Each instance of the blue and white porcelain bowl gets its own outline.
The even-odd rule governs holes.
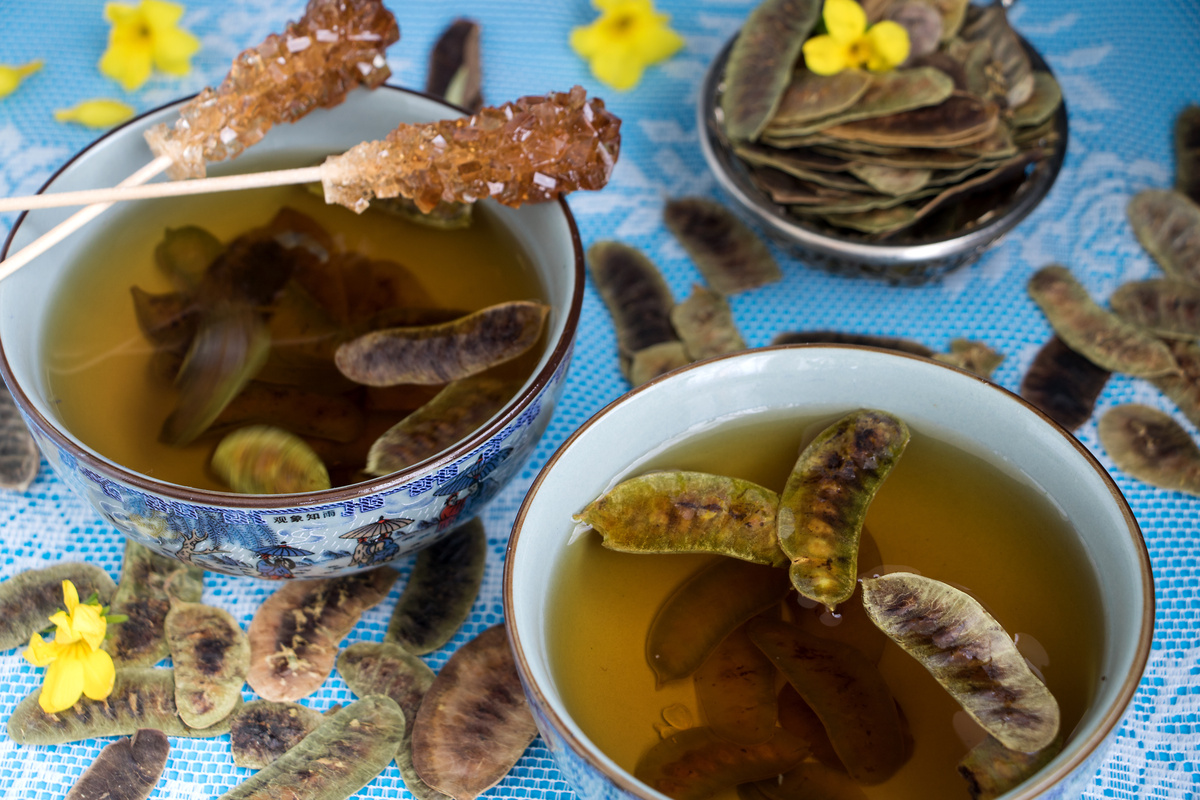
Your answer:
[[[126,535],[156,551],[222,573],[278,578],[318,578],[350,573],[379,563],[355,557],[354,530],[372,539],[372,552],[392,560],[433,542],[468,520],[518,472],[547,426],[562,388],[579,320],[584,282],[583,250],[573,218],[565,201],[511,209],[486,202],[532,262],[550,305],[545,348],[531,376],[505,408],[456,445],[411,469],[341,488],[303,494],[255,496],[192,489],[130,470],[86,446],[66,428],[52,401],[41,353],[54,290],[87,258],[103,227],[128,223],[138,212],[137,203],[114,209],[3,282],[0,288],[0,370],[44,455],[61,479]],[[460,110],[420,93],[384,86],[372,92],[358,90],[337,108],[316,111],[295,124],[279,126],[232,164],[212,170],[249,172],[269,166],[306,166],[316,154],[339,152],[365,140],[382,138],[399,123],[435,120],[461,115]],[[153,124],[176,120],[178,104],[172,104],[118,127],[82,151],[42,188],[46,192],[113,186],[151,159],[141,134]],[[25,213],[15,226],[3,253],[15,252],[69,216],[74,208]]]
[[[1065,749],[1034,776],[1004,796],[1005,800],[1077,797],[1090,785],[1139,683],[1150,653],[1154,616],[1153,578],[1145,544],[1130,508],[1107,472],[1078,440],[1019,397],[980,377],[927,359],[862,347],[809,345],[764,348],[716,358],[675,371],[622,396],[582,425],[548,461],[528,493],[511,533],[503,584],[505,618],[519,673],[540,731],[563,774],[583,800],[669,800],[632,776],[597,747],[571,715],[553,668],[552,623],[557,591],[571,590],[558,580],[573,533],[572,516],[618,480],[638,472],[641,464],[687,437],[762,415],[838,415],[857,408],[878,408],[897,415],[913,429],[985,459],[1009,475],[1037,487],[1070,523],[1082,555],[1079,563],[1060,564],[1061,570],[1089,570],[1099,591],[1100,640],[1096,685],[1089,705],[1074,730],[1066,730]],[[605,658],[599,650],[581,654],[561,653],[561,658]]]

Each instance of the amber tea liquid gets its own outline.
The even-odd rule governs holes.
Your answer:
[[[859,563],[860,573],[914,571],[968,590],[1017,640],[1019,649],[1038,667],[1061,708],[1063,734],[1070,735],[1096,691],[1102,641],[1099,592],[1085,553],[1069,538],[1069,523],[1038,489],[1009,475],[987,461],[914,429],[910,444],[872,503],[865,525],[879,546],[882,564]],[[598,747],[630,773],[643,753],[659,741],[664,709],[678,702],[690,710],[697,726],[704,723],[690,678],[667,683],[658,691],[645,654],[645,638],[656,611],[677,586],[716,557],[700,555],[637,555],[604,550],[597,535],[591,533],[568,548],[560,571],[547,632],[554,680],[571,716]],[[983,734],[924,668],[889,640],[878,666],[907,718],[915,745],[911,759],[886,783],[861,789],[871,799],[970,798],[965,783],[955,770],[958,761]],[[780,492],[801,448],[840,414],[816,420],[792,415],[734,421],[665,450],[636,471],[674,469],[712,472],[750,480]],[[789,614],[813,613],[798,606],[794,593],[787,602]],[[720,796],[724,800],[737,797],[732,789]],[[861,604],[857,590],[849,603]]]
[[[267,224],[281,207],[290,206],[315,219],[332,234],[340,250],[403,263],[431,299],[431,307],[471,311],[509,300],[544,299],[545,295],[531,262],[501,223],[484,207],[476,207],[472,226],[459,230],[437,230],[377,211],[357,215],[341,206],[330,206],[300,186],[145,202],[110,226],[94,248],[95,258],[78,267],[54,300],[51,327],[43,333],[46,378],[65,427],[95,451],[135,471],[184,486],[219,490],[223,488],[208,472],[207,463],[217,439],[208,435],[182,448],[158,442],[159,429],[177,402],[175,389],[147,377],[152,347],[142,335],[136,321],[129,287],[136,285],[153,294],[175,289],[154,263],[154,250],[166,229],[199,224],[225,243],[248,230]],[[545,339],[542,344],[515,361],[498,368],[513,377],[529,375],[540,358]]]

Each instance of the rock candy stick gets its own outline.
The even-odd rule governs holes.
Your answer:
[[[167,170],[171,178],[204,177],[206,162],[232,158],[261,139],[274,124],[295,121],[317,108],[338,105],[349,91],[361,85],[375,88],[390,75],[383,51],[401,36],[394,18],[379,0],[310,0],[301,20],[289,24],[283,34],[271,34],[259,45],[237,56],[227,77],[217,89],[206,88],[181,109],[179,118],[172,127],[160,123],[146,133],[146,140],[156,156],[168,155],[174,164]]]
[[[424,124],[402,124],[381,141],[365,142],[325,161],[321,169],[326,201],[337,202],[361,213],[373,198],[402,196],[412,199],[422,211],[429,212],[440,200],[470,203],[488,196],[508,206],[549,200],[578,189],[596,190],[604,186],[618,157],[620,120],[605,109],[602,99],[587,100],[583,87],[575,86],[569,91],[526,97],[498,107],[484,108],[472,116]]]

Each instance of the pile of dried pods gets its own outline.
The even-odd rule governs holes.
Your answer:
[[[920,662],[989,735],[958,764],[973,798],[996,798],[1033,774],[1061,749],[1059,705],[1016,648],[1013,639],[976,599],[950,585],[902,571],[861,581],[861,604],[849,602],[858,590],[859,552],[878,559],[878,548],[862,528],[872,499],[906,449],[911,434],[904,422],[882,411],[857,410],[834,422],[801,451],[781,494],[746,480],[695,472],[660,471],[625,480],[584,508],[574,519],[596,531],[607,548],[632,553],[708,553],[725,556],[686,580],[659,609],[647,633],[646,654],[659,683],[691,677],[707,725],[694,727],[686,708],[666,708],[661,741],[643,754],[634,771],[639,779],[676,800],[700,800],[736,786],[740,798],[863,797],[861,786],[883,783],[906,763],[911,752],[896,701],[877,667],[884,643],[870,623]],[[865,610],[872,647],[817,634],[768,613],[794,590],[806,599],[855,619]],[[777,671],[790,688],[776,696]]]
[[[1062,90],[1049,72],[1034,69],[1021,39],[1010,27],[1002,4],[972,5],[966,0],[867,0],[863,4],[869,23],[890,19],[906,28],[911,45],[908,60],[894,70],[871,73],[852,68],[827,76],[808,71],[800,49],[818,24],[821,0],[765,0],[750,16],[730,51],[721,103],[725,135],[765,196],[817,230],[902,243],[961,232],[996,213],[1022,189],[1035,166],[1055,150]]]

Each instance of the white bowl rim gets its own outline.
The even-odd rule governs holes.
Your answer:
[[[690,364],[654,379],[622,395],[598,411],[580,426],[556,449],[527,491],[511,530],[507,546],[502,584],[503,612],[510,644],[522,684],[537,698],[537,705],[547,721],[575,753],[626,793],[647,800],[671,800],[664,795],[648,788],[625,771],[613,772],[590,742],[580,739],[557,713],[536,681],[523,650],[519,632],[516,628],[513,584],[514,554],[519,542],[527,512],[541,485],[559,459],[575,441],[612,410],[664,380],[705,365],[760,351],[791,350],[866,350],[917,361],[963,374],[1025,406],[1060,433],[1102,480],[1120,510],[1137,557],[1143,604],[1138,638],[1132,661],[1134,669],[1124,676],[1115,700],[1086,739],[1071,742],[1074,751],[1069,759],[1052,770],[1021,784],[1015,793],[1005,793],[1004,800],[1031,800],[1051,788],[1084,763],[1115,729],[1131,703],[1149,659],[1153,638],[1155,615],[1154,579],[1148,549],[1132,509],[1107,471],[1080,441],[1041,410],[1018,395],[967,370],[912,354],[861,345],[833,344],[793,344],[771,346],[719,356]]]
[[[521,413],[551,381],[571,351],[581,315],[585,281],[584,250],[576,222],[564,197],[556,200],[568,226],[573,253],[573,287],[561,335],[548,356],[545,365],[493,420],[436,457],[402,471],[344,486],[313,492],[291,494],[253,495],[194,488],[158,480],[127,468],[110,459],[104,458],[82,443],[64,435],[60,425],[41,414],[13,375],[3,345],[0,340],[0,376],[23,412],[60,448],[70,453],[88,468],[109,474],[140,490],[186,502],[246,509],[277,509],[290,498],[307,505],[322,505],[352,500],[404,485],[420,475],[437,471],[455,462],[499,433]],[[105,133],[72,156],[37,190],[37,194],[46,193],[64,172],[104,141],[149,117],[186,102],[196,95],[189,95],[146,111]],[[465,116],[469,111],[428,93],[384,83],[371,92],[391,91],[432,101]],[[24,210],[18,217],[0,249],[0,260],[6,259],[14,238],[29,212]]]

